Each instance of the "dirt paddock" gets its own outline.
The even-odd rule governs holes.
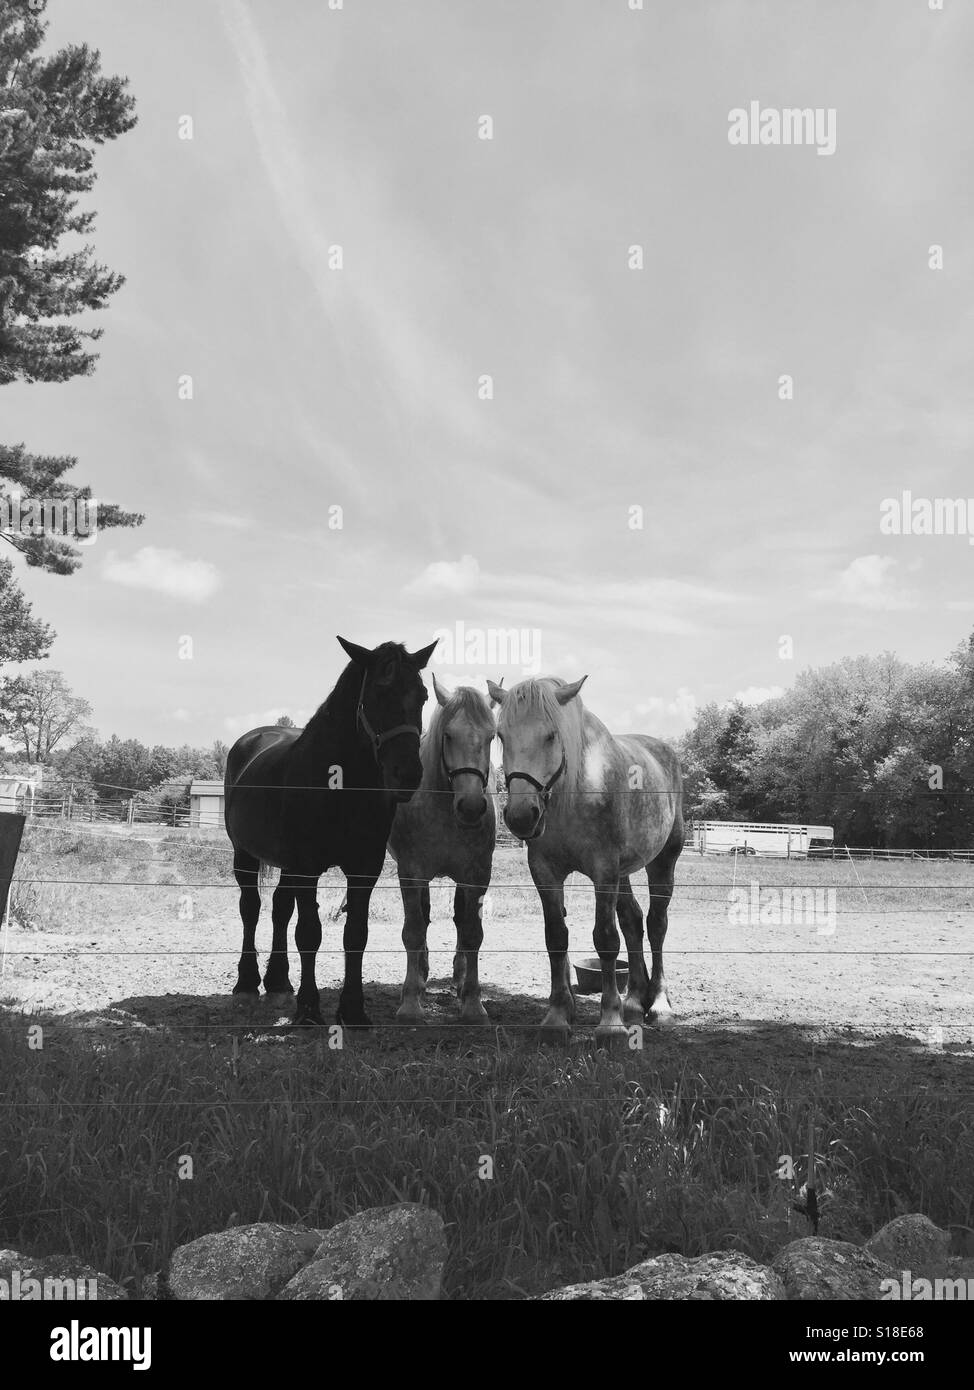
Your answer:
[[[950,862],[848,862],[714,858],[685,853],[679,863],[665,950],[666,972],[674,1016],[668,1030],[689,1038],[697,1031],[744,1031],[771,1039],[795,1029],[822,1042],[830,1036],[897,1039],[910,1048],[970,1054],[974,1049],[974,867]],[[208,846],[209,863],[189,866],[172,843],[136,840],[105,862],[47,855],[40,831],[18,869],[6,939],[0,995],[5,1007],[61,1017],[154,1026],[232,1021],[230,997],[241,943],[236,887],[229,875],[229,847]],[[480,966],[484,1000],[492,1024],[531,1027],[544,1015],[549,979],[540,907],[522,847],[499,846],[484,910],[485,938]],[[373,897],[365,975],[368,1001],[377,1024],[392,1024],[403,970],[401,899],[390,860]],[[447,990],[453,952],[452,883],[432,887],[431,974],[427,1004],[432,1025],[453,1022],[455,1006]],[[318,891],[324,933],[317,974],[326,1018],[341,980],[342,878],[328,874]],[[581,878],[566,891],[572,960],[592,955],[593,891]],[[579,997],[578,1023],[583,1026],[597,1022],[598,999]],[[262,953],[270,946],[269,884],[257,936]],[[647,900],[645,879],[633,884],[644,908]],[[788,889],[806,890],[789,912]],[[292,931],[291,972],[298,979]]]

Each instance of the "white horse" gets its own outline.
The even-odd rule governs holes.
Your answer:
[[[508,799],[504,819],[514,835],[527,842],[529,868],[542,902],[551,974],[551,995],[542,1028],[567,1033],[574,1016],[564,904],[564,881],[576,869],[592,879],[596,896],[594,944],[602,965],[601,1017],[595,1036],[602,1041],[627,1032],[626,1024],[658,1021],[671,1010],[664,979],[662,950],[676,862],[684,843],[681,769],[675,752],[662,741],[643,735],[613,736],[578,698],[585,677],[571,685],[557,678],[528,679],[506,691],[488,681],[491,697],[501,705],[498,727]],[[648,978],[643,951],[643,915],[631,887],[630,874],[645,867],[651,896],[647,924],[653,972]],[[624,1007],[615,982],[619,948],[616,914],[626,941],[629,965],[628,986]]]

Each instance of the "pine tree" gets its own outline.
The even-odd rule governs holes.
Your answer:
[[[90,374],[98,357],[88,347],[103,331],[62,321],[83,312],[103,308],[124,279],[95,261],[92,246],[73,244],[91,230],[95,213],[78,209],[78,197],[94,187],[94,150],[135,126],[134,100],[126,91],[126,79],[101,75],[99,53],[81,44],[40,56],[47,28],[41,18],[47,0],[0,0],[0,386],[14,381],[55,383]],[[29,453],[23,444],[0,445],[0,484],[11,509],[14,496],[40,501],[90,502],[91,488],[64,481],[63,475],[77,464],[76,458]],[[60,574],[71,574],[82,561],[73,540],[82,532],[16,526],[0,534],[30,565]],[[5,560],[0,568],[0,628],[20,627],[17,661],[44,656],[54,636],[32,613]],[[144,517],[99,500],[96,515],[99,528],[140,525]]]
[[[101,336],[102,329],[83,329],[73,324],[44,322],[104,307],[124,279],[95,261],[91,245],[65,251],[59,244],[65,235],[82,236],[91,230],[95,213],[78,209],[78,195],[92,190],[94,148],[134,127],[134,99],[126,93],[126,79],[101,76],[99,52],[76,44],[42,57],[38,53],[48,27],[40,19],[43,10],[19,0],[0,0],[0,384],[14,381],[59,382],[92,372],[97,357],[85,345]]]

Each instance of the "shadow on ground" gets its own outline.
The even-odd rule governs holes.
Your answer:
[[[778,1092],[792,1075],[797,1089],[820,1072],[832,1088],[863,1099],[892,1088],[951,1092],[970,1101],[974,1094],[974,1046],[970,1039],[936,1048],[911,1034],[869,1035],[850,1027],[808,1022],[676,1014],[664,1027],[643,1029],[640,1060],[670,1077],[684,1072],[725,1084],[732,1076],[760,1086],[764,1077]],[[401,1025],[394,1020],[401,993],[398,985],[370,985],[366,1002],[374,1025],[368,1030],[352,1030],[347,1037],[356,1050],[387,1058],[421,1055],[441,1048],[495,1055],[500,1047],[542,1047],[579,1055],[597,1050],[594,1035],[599,1016],[599,997],[577,996],[576,1024],[568,1041],[556,1045],[545,1040],[539,1027],[545,1004],[534,995],[514,994],[493,986],[483,996],[489,1024],[475,1028],[457,1022],[457,1004],[447,978],[429,982],[425,1003],[429,1023],[425,1026]],[[17,1006],[0,1001],[0,1013],[60,1029],[68,1027],[97,1037],[100,1044],[165,1034],[198,1042],[277,1033],[298,1047],[321,1031],[291,1028],[289,1011],[274,1009],[264,1001],[241,1008],[227,995],[170,994],[128,996],[100,1009],[63,1015],[23,1014]],[[322,1016],[328,1024],[335,1019],[339,990],[335,987],[320,990]],[[616,1051],[624,1057],[631,1050],[624,1045]]]

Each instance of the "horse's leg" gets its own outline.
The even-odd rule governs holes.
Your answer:
[[[616,909],[617,917],[625,939],[628,959],[628,984],[623,1006],[623,1016],[626,1023],[643,1023],[646,1011],[649,1007],[649,980],[646,969],[643,944],[643,917],[641,908],[633,893],[631,882],[627,875],[620,878]]]
[[[596,1030],[596,1041],[608,1042],[617,1037],[625,1037],[627,1032],[623,1019],[621,998],[617,988],[616,971],[620,943],[616,920],[616,910],[619,886],[618,864],[605,863],[597,865],[593,877],[596,902],[593,942],[601,963],[602,975],[602,991],[600,1020]]]
[[[425,881],[422,886],[423,941],[420,959],[422,979],[422,983],[424,987],[428,979],[429,973],[429,955],[427,945],[427,934],[431,918],[431,902],[429,881]]]
[[[272,949],[263,981],[268,1003],[275,1007],[287,1007],[293,998],[294,992],[289,973],[287,931],[295,903],[295,891],[301,880],[282,870],[279,883],[273,894],[272,907],[273,938]]]
[[[300,1025],[309,1024],[323,1024],[315,973],[316,955],[321,943],[322,931],[317,902],[317,879],[311,880],[305,877],[294,890],[297,907],[296,944],[300,957],[301,975],[296,1004],[295,1023]]]
[[[368,937],[368,917],[371,894],[378,877],[374,876],[347,876],[348,909],[344,931],[345,973],[338,1006],[337,1021],[348,1026],[370,1026],[371,1021],[365,1009],[362,979],[363,959]]]
[[[259,996],[260,977],[256,949],[256,929],[260,911],[260,894],[258,886],[259,860],[245,851],[234,847],[233,872],[240,888],[239,909],[243,927],[242,953],[238,965],[238,980],[232,991],[239,1003],[256,1002]]]
[[[428,918],[428,909],[423,906],[429,902],[429,883],[418,881],[413,875],[399,878],[404,907],[403,944],[406,950],[407,964],[400,1005],[395,1016],[399,1023],[422,1024],[427,1021],[422,1004],[422,995],[428,969],[428,957],[426,961],[426,974],[424,970]]]
[[[647,932],[651,949],[652,971],[649,983],[647,1017],[649,1022],[659,1024],[672,1012],[665,981],[663,963],[663,945],[668,923],[668,906],[673,892],[675,865],[683,846],[682,825],[671,837],[661,853],[646,868],[650,895],[650,905],[647,921]]]
[[[474,1024],[487,1023],[487,1015],[480,998],[479,968],[479,952],[484,936],[480,909],[481,888],[469,885],[457,885],[454,897],[454,919],[457,930],[458,951],[454,963],[454,981],[459,977],[460,1022]]]
[[[456,941],[452,975],[452,988],[457,998],[461,998],[466,972],[466,955],[462,947],[462,928],[461,921],[464,909],[464,900],[461,886],[457,883],[454,894],[454,921],[456,929]]]
[[[545,940],[550,963],[551,983],[549,1006],[541,1025],[543,1031],[552,1034],[567,1034],[574,1019],[574,998],[570,983],[568,953],[568,933],[564,904],[564,876],[536,858],[532,863],[529,851],[529,867],[540,897],[544,914]]]

